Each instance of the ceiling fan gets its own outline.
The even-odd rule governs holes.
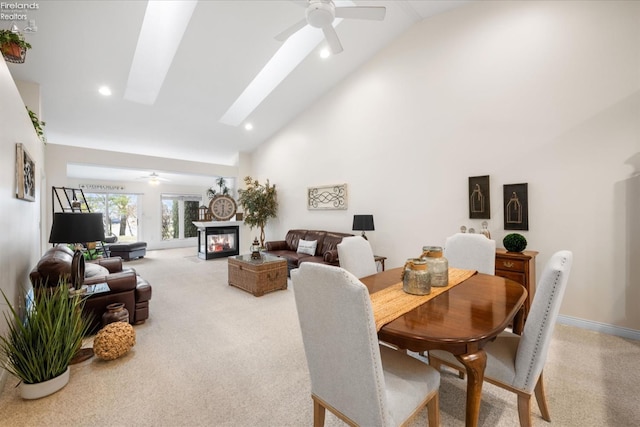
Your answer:
[[[145,180],[149,181],[149,183],[154,185],[158,184],[162,181],[166,181],[167,182],[171,180],[159,176],[156,172],[152,172],[151,174],[137,178],[140,180]]]
[[[386,7],[355,6],[349,7],[336,7],[333,0],[308,0],[308,4],[306,7],[305,18],[299,21],[282,32],[275,36],[276,40],[283,41],[307,25],[321,29],[333,54],[341,53],[343,49],[335,29],[333,23],[336,18],[373,20],[383,20],[386,13]]]

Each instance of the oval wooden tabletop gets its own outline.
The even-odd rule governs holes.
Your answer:
[[[523,286],[511,280],[502,277],[478,273],[462,283],[382,327],[379,333],[380,339],[413,351],[423,351],[433,349],[444,349],[455,354],[463,354],[476,351],[508,326],[526,299],[527,291]],[[368,288],[370,293],[376,292],[400,281],[401,268],[396,268],[360,279]]]

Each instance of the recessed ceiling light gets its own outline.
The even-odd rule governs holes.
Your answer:
[[[112,93],[111,89],[107,86],[100,86],[98,90],[101,95],[106,96],[111,96],[112,94]]]
[[[244,126],[247,131],[249,131],[253,129],[253,125],[250,123],[246,123],[245,126]]]
[[[327,48],[325,48],[321,50],[319,56],[323,59],[325,59],[331,56],[331,51]]]

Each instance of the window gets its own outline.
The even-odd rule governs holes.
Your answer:
[[[119,242],[134,242],[138,240],[138,196],[134,194],[85,193],[87,204],[92,212],[99,212],[103,213],[103,219],[105,230],[105,236],[116,235]]]
[[[197,236],[197,227],[193,225],[193,221],[198,221],[198,211],[201,201],[201,196],[197,195],[162,194],[161,198],[162,204],[162,239],[166,240],[190,238]]]

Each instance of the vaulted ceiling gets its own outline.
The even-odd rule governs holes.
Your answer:
[[[193,13],[185,17],[186,29],[183,35],[170,35],[168,27],[181,19],[177,12],[170,16],[165,30],[151,39],[151,53],[168,53],[169,66],[155,98],[143,102],[131,100],[130,74],[148,2],[144,1],[63,1],[51,0],[38,2],[38,9],[22,11],[28,19],[13,21],[21,30],[35,23],[37,32],[25,32],[25,38],[33,45],[24,64],[8,64],[14,79],[38,83],[41,91],[42,118],[46,123],[46,135],[49,143],[230,165],[236,161],[238,152],[251,150],[271,136],[414,23],[462,4],[468,1],[373,1],[336,2],[336,8],[346,5],[387,7],[384,21],[344,19],[335,28],[344,49],[342,53],[323,59],[318,54],[327,46],[320,29],[312,29],[319,39],[306,48],[309,52],[300,61],[246,118],[235,124],[222,124],[221,119],[252,81],[284,45],[273,37],[304,17],[306,1],[193,1]],[[142,81],[159,78],[155,74],[161,67],[155,65],[142,70]],[[274,59],[276,68],[289,60],[293,53],[281,51]],[[97,89],[103,85],[110,86],[112,96],[101,96]],[[0,25],[8,28],[12,23],[4,20]],[[251,132],[245,129],[246,122],[253,125]],[[143,60],[143,65],[150,65],[151,59]],[[175,56],[170,47],[176,45]]]

